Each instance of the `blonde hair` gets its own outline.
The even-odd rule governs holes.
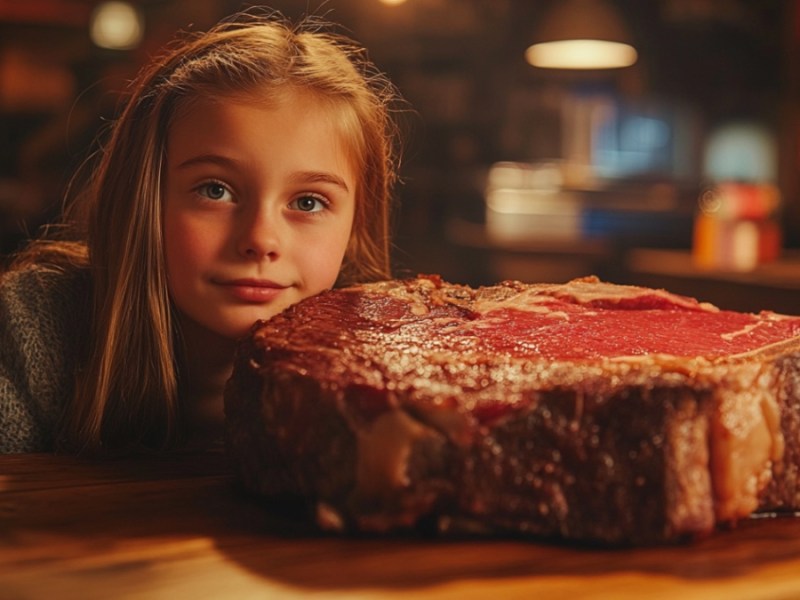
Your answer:
[[[178,40],[139,74],[83,197],[77,200],[70,213],[73,219],[87,224],[88,263],[93,284],[93,313],[87,356],[76,378],[75,396],[62,424],[61,445],[73,450],[95,451],[134,446],[161,448],[176,440],[180,431],[179,357],[181,345],[176,341],[175,319],[168,293],[163,244],[161,191],[168,129],[176,110],[196,96],[268,98],[287,89],[314,94],[340,111],[343,135],[358,175],[355,218],[338,285],[390,277],[390,197],[397,169],[397,129],[391,114],[398,97],[388,80],[375,69],[362,50],[346,38],[323,31],[322,25],[308,20],[294,27],[276,14],[241,13],[205,33]]]

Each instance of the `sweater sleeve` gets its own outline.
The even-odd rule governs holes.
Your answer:
[[[78,306],[85,301],[77,287],[75,275],[45,270],[40,268],[29,268],[22,271],[7,272],[0,280],[0,453],[49,451],[53,449],[55,430],[66,402],[73,390],[73,370],[75,361]]]

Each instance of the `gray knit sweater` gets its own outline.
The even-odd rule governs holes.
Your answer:
[[[62,272],[33,267],[0,275],[0,453],[49,451],[53,449],[55,430],[64,407],[74,388],[74,372],[79,341],[86,338],[88,327],[89,284],[85,273],[76,271]]]

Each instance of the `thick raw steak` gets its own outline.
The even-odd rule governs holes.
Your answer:
[[[487,531],[627,544],[656,543],[709,532],[720,522],[733,522],[756,511],[800,508],[798,473],[800,462],[800,319],[766,312],[756,315],[731,312],[659,290],[608,284],[589,277],[564,284],[527,285],[515,281],[477,289],[446,283],[435,276],[371,284],[327,292],[295,305],[269,321],[257,323],[239,349],[234,373],[226,390],[228,448],[244,485],[260,494],[298,496],[310,503],[321,526],[338,530],[380,532],[433,524],[444,530]]]

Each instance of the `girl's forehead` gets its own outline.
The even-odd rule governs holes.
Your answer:
[[[192,100],[176,112],[167,133],[166,160],[171,167],[185,163],[192,164],[198,161],[197,157],[219,154],[259,163],[268,157],[274,164],[317,165],[313,170],[331,170],[343,173],[355,184],[361,179],[361,153],[357,152],[358,142],[354,140],[348,123],[347,112],[313,95],[285,95],[273,102],[265,103],[249,94],[241,95],[206,96]]]
[[[202,112],[208,113],[229,104],[243,105],[277,111],[290,107],[296,108],[301,117],[320,119],[328,125],[337,137],[337,141],[351,163],[357,165],[362,162],[364,151],[363,130],[355,109],[349,102],[314,90],[292,86],[263,85],[252,89],[215,91],[211,90],[183,98],[178,102],[170,123],[170,131],[177,120],[196,118],[198,113],[195,109],[202,108]]]
[[[278,110],[287,106],[301,106],[306,113],[329,120],[333,125],[345,132],[352,129],[352,124],[355,119],[355,112],[350,104],[341,99],[328,96],[313,90],[288,86],[278,87],[269,84],[258,88],[238,90],[204,90],[198,93],[181,97],[177,101],[170,124],[192,113],[194,108],[201,104],[205,110],[213,110],[215,105],[220,107],[230,103],[263,108],[267,110]]]
[[[277,109],[288,104],[301,104],[311,110],[328,111],[334,112],[345,109],[346,104],[313,90],[287,85],[278,85],[269,83],[259,86],[252,86],[240,89],[224,87],[204,86],[192,90],[188,93],[183,94],[176,100],[174,113],[175,117],[179,117],[196,105],[223,104],[230,103],[257,106],[267,109]]]

